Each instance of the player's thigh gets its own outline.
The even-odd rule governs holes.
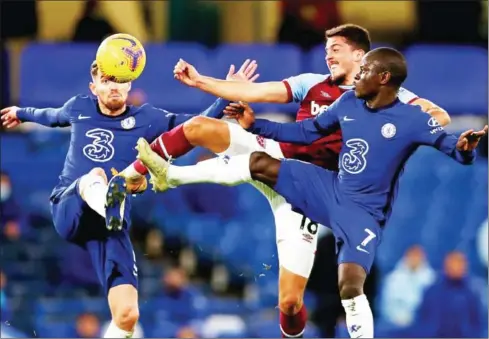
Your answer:
[[[309,163],[291,159],[282,159],[278,176],[274,189],[278,193],[284,197],[288,203],[292,205],[294,211],[299,212],[311,219],[324,225],[330,225],[329,217],[330,218],[329,210],[335,199],[334,184],[337,174]]]
[[[67,240],[73,239],[77,233],[83,213],[87,210],[87,205],[83,200],[79,193],[79,178],[70,185],[54,197],[51,198],[51,211],[55,228],[58,234],[63,238]]]
[[[252,153],[252,152],[257,151],[265,152],[271,156],[278,159],[284,157],[279,144],[279,143],[273,140],[264,138],[246,131],[242,127],[237,124],[229,122],[226,122],[228,126],[230,134],[230,144],[228,149],[220,155],[225,155],[229,156]]]
[[[122,285],[132,285],[137,291],[138,283],[138,272],[134,250],[129,235],[129,231],[125,229],[123,231],[117,232],[107,232],[106,236],[96,239],[86,241],[85,246],[91,257],[93,265],[98,278],[106,293],[112,288]],[[101,227],[105,228],[103,223]]]
[[[369,273],[374,261],[376,252],[381,242],[382,234],[382,230],[380,226],[372,216],[362,209],[358,207],[345,207],[340,212],[333,217],[331,227],[336,238],[338,254],[338,264],[345,263],[353,263],[363,267],[367,274]]]
[[[300,214],[293,211],[290,204],[285,202],[273,211],[276,228],[276,239],[279,262],[280,266],[297,275],[307,279],[309,278],[314,262],[315,254],[317,247],[317,241],[319,224]]]

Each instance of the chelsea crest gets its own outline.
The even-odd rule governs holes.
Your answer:
[[[135,119],[132,115],[131,117],[125,118],[125,119],[121,121],[121,124],[122,128],[127,129],[125,130],[132,129],[135,125]]]
[[[384,137],[388,139],[394,137],[396,133],[396,128],[394,124],[390,123],[387,123],[383,125],[381,129],[381,133]]]

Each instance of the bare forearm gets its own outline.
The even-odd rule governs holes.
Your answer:
[[[257,83],[222,80],[205,76],[201,76],[196,82],[196,87],[206,92],[230,101],[261,102],[277,102],[282,103],[287,102],[287,91],[284,85],[280,82],[273,82]]]
[[[423,98],[419,98],[415,100],[410,104],[420,106],[423,111],[429,114],[437,119],[441,126],[445,126],[449,124],[451,121],[451,119],[447,111],[428,100]]]

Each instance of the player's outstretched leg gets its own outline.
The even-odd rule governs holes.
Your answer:
[[[347,327],[351,338],[374,338],[374,322],[372,312],[368,301],[363,289],[367,274],[363,267],[354,263],[341,263],[339,266],[339,288],[342,304],[345,310]]]
[[[175,166],[166,161],[153,151],[147,141],[142,138],[138,140],[138,157],[149,170],[151,177],[150,181],[153,185],[156,191],[163,191],[169,188],[187,184],[209,182],[218,183],[224,185],[232,186],[247,182],[251,180],[257,180],[262,182],[272,188],[277,180],[280,161],[263,152],[254,152],[250,154],[239,155],[231,157],[226,157],[210,159],[191,166]]]
[[[197,146],[203,147],[216,154],[226,154],[231,155],[249,153],[254,150],[253,140],[256,145],[256,136],[247,132],[237,125],[231,124],[228,122],[202,116],[195,116],[187,121],[183,124],[161,135],[151,143],[151,148],[154,152],[167,161],[171,159],[178,158]],[[120,174],[129,180],[137,178],[148,173],[148,168],[138,159]]]
[[[144,138],[140,138],[137,143],[136,148],[138,152],[137,158],[149,172],[151,177],[150,182],[154,191],[161,192],[165,191],[171,187],[167,180],[167,172],[170,165],[169,160],[168,161],[161,157],[155,152],[152,149],[150,144]]]

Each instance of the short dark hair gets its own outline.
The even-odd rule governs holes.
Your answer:
[[[93,79],[94,78],[98,75],[98,66],[96,61],[93,61],[90,68],[90,73]]]
[[[373,49],[370,54],[378,63],[377,67],[382,71],[389,72],[391,75],[389,83],[390,84],[396,87],[400,87],[407,77],[407,63],[402,53],[393,48],[383,47]]]
[[[352,24],[345,24],[330,29],[325,31],[325,37],[326,39],[339,36],[345,38],[351,46],[352,45],[355,49],[360,49],[366,52],[370,51],[371,45],[370,35],[368,30],[358,25]]]

